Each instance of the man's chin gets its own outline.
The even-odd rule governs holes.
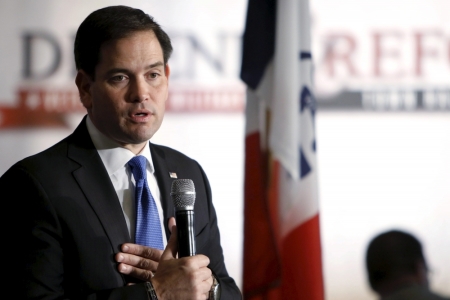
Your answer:
[[[129,136],[129,141],[127,141],[131,144],[141,144],[149,141],[153,134],[152,132],[147,131],[145,132],[138,132],[133,134]]]

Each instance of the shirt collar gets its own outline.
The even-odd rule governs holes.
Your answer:
[[[129,150],[124,148],[117,143],[106,136],[97,129],[88,116],[87,115],[86,123],[89,134],[92,140],[94,145],[98,152],[107,171],[110,176],[122,168],[126,166],[129,160],[135,156],[134,153]],[[150,173],[154,173],[154,168],[150,150],[150,143],[146,142],[144,148],[138,155],[144,156],[148,162],[147,166]]]

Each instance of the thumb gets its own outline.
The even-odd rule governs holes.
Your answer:
[[[178,246],[177,231],[176,222],[174,216],[169,219],[168,225],[171,232],[171,235],[169,239],[166,247],[164,251],[161,256],[160,260],[166,260],[175,259],[177,258]]]

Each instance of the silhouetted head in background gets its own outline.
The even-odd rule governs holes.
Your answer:
[[[369,244],[366,255],[366,265],[368,274],[368,278],[372,289],[383,297],[388,295],[408,285],[419,285],[428,288],[428,281],[427,276],[428,270],[421,243],[411,234],[397,230],[392,230],[381,234],[375,237]]]

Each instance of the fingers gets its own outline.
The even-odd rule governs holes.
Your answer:
[[[195,273],[197,280],[192,282],[193,286],[194,294],[199,295],[194,297],[199,297],[199,299],[209,299],[209,292],[213,283],[212,274],[211,270],[208,268],[203,268],[199,270],[201,271]]]
[[[172,227],[176,225],[176,219],[173,217],[171,217],[168,222],[168,227],[172,234]]]
[[[118,269],[120,273],[130,275],[131,277],[139,279],[143,281],[148,281],[154,276],[154,272],[149,270],[142,269],[134,267],[122,263],[118,265]]]
[[[203,294],[207,297],[204,299],[209,299],[209,292],[213,284],[212,272],[211,274],[208,278],[208,279],[203,282],[203,286],[208,290]]]
[[[127,265],[131,267],[136,267],[142,269],[154,271],[156,271],[159,262],[144,258],[134,255],[132,255],[124,253],[119,253],[117,254],[116,255],[116,261],[125,265]]]
[[[155,249],[148,247],[135,244],[124,244],[121,248],[122,252],[116,254],[115,258],[118,263],[119,261],[118,269],[120,273],[129,275],[135,278],[145,281],[149,280],[153,277],[154,273],[158,267],[158,263],[160,259],[162,252],[161,250]]]
[[[163,251],[158,249],[152,248],[149,247],[136,244],[127,243],[122,245],[121,250],[125,253],[131,254],[140,257],[150,259],[154,261],[159,261],[160,258]]]
[[[210,275],[207,279],[206,281],[205,279],[205,284],[210,288],[213,284],[212,271]]]
[[[197,269],[195,270],[197,271],[193,272],[194,276],[198,282],[205,282],[205,280],[208,284],[208,280],[211,280],[209,288],[212,284],[212,274],[211,270],[202,264],[199,266],[198,262],[191,264],[191,269]],[[200,257],[195,256],[198,258]]]
[[[168,260],[177,258],[178,247],[177,242],[178,244],[177,237],[177,231],[175,219],[174,217],[171,217],[168,224],[171,231],[171,235],[169,239],[166,247],[160,258],[162,260]]]
[[[208,257],[204,255],[200,254],[196,254],[198,255],[178,259],[180,267],[181,268],[187,270],[201,270],[206,273],[204,273],[204,278],[201,279],[206,281],[207,277],[211,277],[211,271],[207,266],[209,265],[210,261]]]

